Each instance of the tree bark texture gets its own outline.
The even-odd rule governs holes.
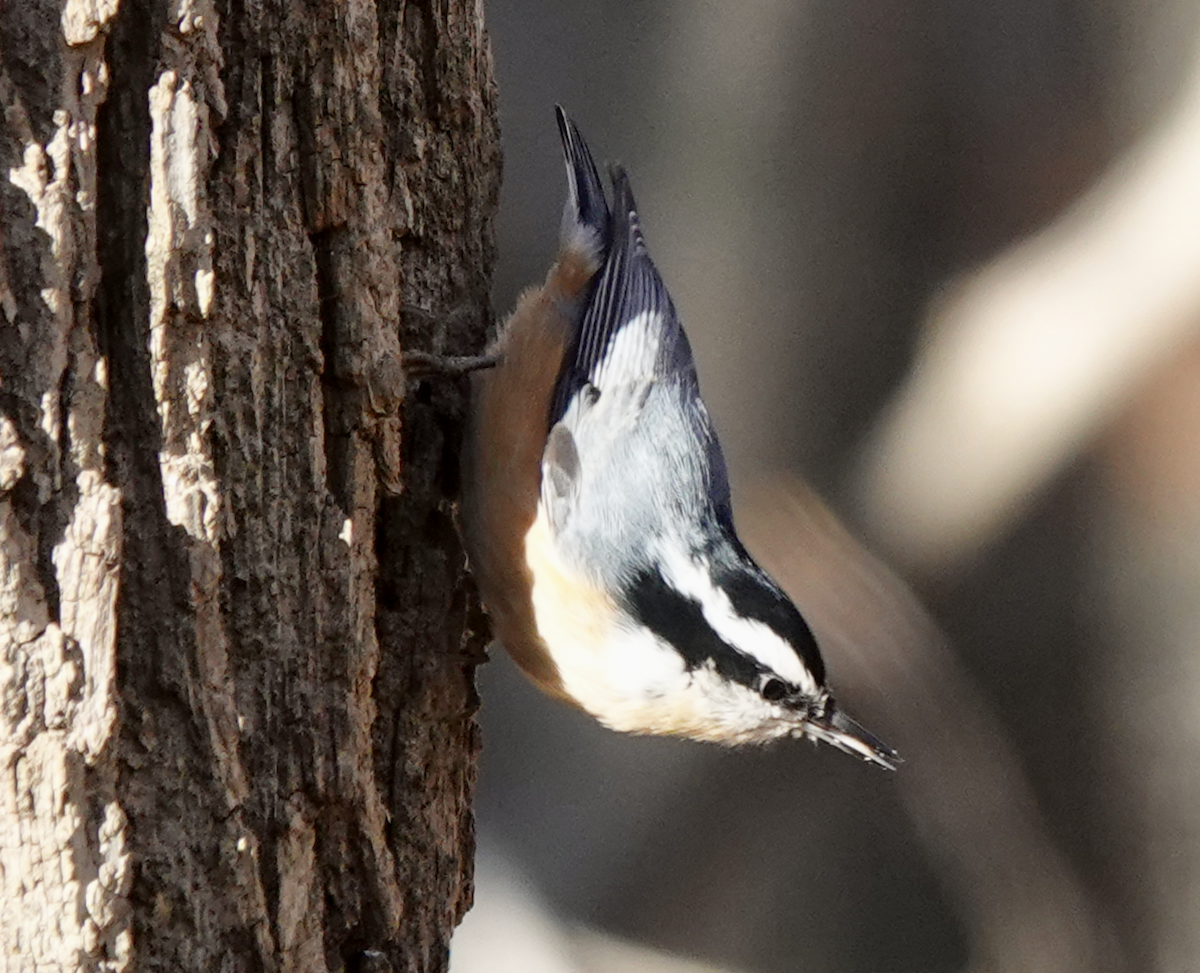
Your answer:
[[[4,970],[442,970],[451,931],[470,903],[475,730],[473,603],[452,521],[460,395],[452,385],[404,387],[400,345],[458,354],[479,347],[487,324],[499,158],[491,62],[479,0],[24,0],[0,5],[0,654],[0,962]]]

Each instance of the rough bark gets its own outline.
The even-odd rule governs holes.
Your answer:
[[[474,760],[472,602],[451,517],[460,397],[452,386],[403,387],[400,346],[461,353],[479,345],[488,320],[491,227],[500,171],[491,65],[480,2],[171,0],[25,0],[0,6],[0,602],[0,960],[5,970],[430,970],[444,968],[449,935],[470,902]]]

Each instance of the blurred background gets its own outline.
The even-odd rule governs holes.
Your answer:
[[[693,341],[703,389],[733,471],[738,522],[749,547],[791,592],[817,630],[839,700],[907,759],[895,775],[799,741],[742,753],[668,740],[623,738],[536,694],[499,652],[480,674],[484,747],[477,806],[480,852],[477,900],[451,950],[455,973],[726,969],[757,973],[1195,971],[1200,966],[1200,6],[1193,0],[910,0],[906,4],[849,0],[598,0],[574,5],[512,0],[489,7],[507,168],[498,233],[497,313],[546,273],[565,192],[552,104],[567,106],[599,158],[628,166],[652,251]]]

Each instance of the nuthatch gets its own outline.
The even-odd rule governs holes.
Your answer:
[[[466,549],[497,639],[536,684],[616,730],[641,734],[666,734],[735,745],[800,735],[823,741],[885,767],[895,768],[898,756],[841,711],[826,686],[824,664],[810,628],[782,590],[751,558],[735,534],[725,462],[699,390],[693,355],[668,293],[647,251],[626,173],[614,167],[611,213],[590,149],[560,107],[557,114],[569,182],[559,252],[542,288],[525,291],[489,352],[498,364],[474,375],[463,463],[462,524]]]

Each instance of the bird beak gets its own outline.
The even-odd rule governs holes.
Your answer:
[[[826,712],[822,717],[811,716],[804,722],[803,733],[814,739],[826,742],[839,749],[890,770],[895,770],[902,761],[898,754],[841,711],[831,701]]]

